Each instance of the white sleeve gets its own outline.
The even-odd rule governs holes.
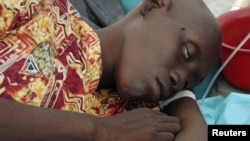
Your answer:
[[[159,105],[161,109],[162,109],[170,103],[178,99],[185,97],[189,97],[195,100],[196,100],[195,94],[191,91],[189,90],[181,90],[183,91],[179,91],[177,94],[170,98],[166,100],[160,101],[159,100]]]

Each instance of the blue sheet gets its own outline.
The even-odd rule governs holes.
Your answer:
[[[229,124],[250,124],[250,94],[245,94],[241,93],[231,92],[227,97],[219,96],[205,98],[204,101],[200,100],[197,101],[203,115],[207,123],[208,124],[212,125]]]
[[[134,5],[135,6],[140,2],[143,0],[120,0],[122,6],[125,12],[128,13],[133,7],[134,9]]]

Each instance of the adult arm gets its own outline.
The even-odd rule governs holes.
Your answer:
[[[101,118],[73,112],[56,110],[52,109],[35,107],[22,104],[0,98],[0,134],[1,140],[16,141],[22,140],[29,141],[43,140],[44,141],[99,141],[128,141],[126,140],[135,141],[172,141],[173,135],[180,130],[179,119],[169,116],[167,116],[163,113],[145,108],[141,108],[134,110],[115,115],[115,116]]]
[[[207,141],[207,125],[201,113],[197,103],[195,100],[189,97],[184,97],[170,103],[169,105],[165,107],[164,112],[165,112],[170,115],[176,116],[180,118],[182,129],[176,136],[175,141]]]
[[[49,140],[54,141],[60,140],[61,141],[70,140],[74,141],[75,140],[91,140],[94,134],[95,129],[94,124],[90,121],[94,119],[90,116],[66,111],[62,111],[45,108],[40,108],[17,103],[13,101],[7,100],[0,98],[0,134],[1,140],[10,141],[16,141],[21,140],[32,141],[41,140],[45,141]]]

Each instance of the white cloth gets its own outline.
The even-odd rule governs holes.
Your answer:
[[[191,91],[189,90],[181,90],[183,91],[179,91],[176,95],[172,97],[167,100],[159,101],[159,105],[161,109],[162,109],[170,103],[178,99],[185,97],[189,97],[195,100],[196,100],[195,94]]]

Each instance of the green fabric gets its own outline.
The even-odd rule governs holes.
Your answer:
[[[125,12],[126,13],[127,13],[137,4],[143,0],[120,0],[122,6]]]

